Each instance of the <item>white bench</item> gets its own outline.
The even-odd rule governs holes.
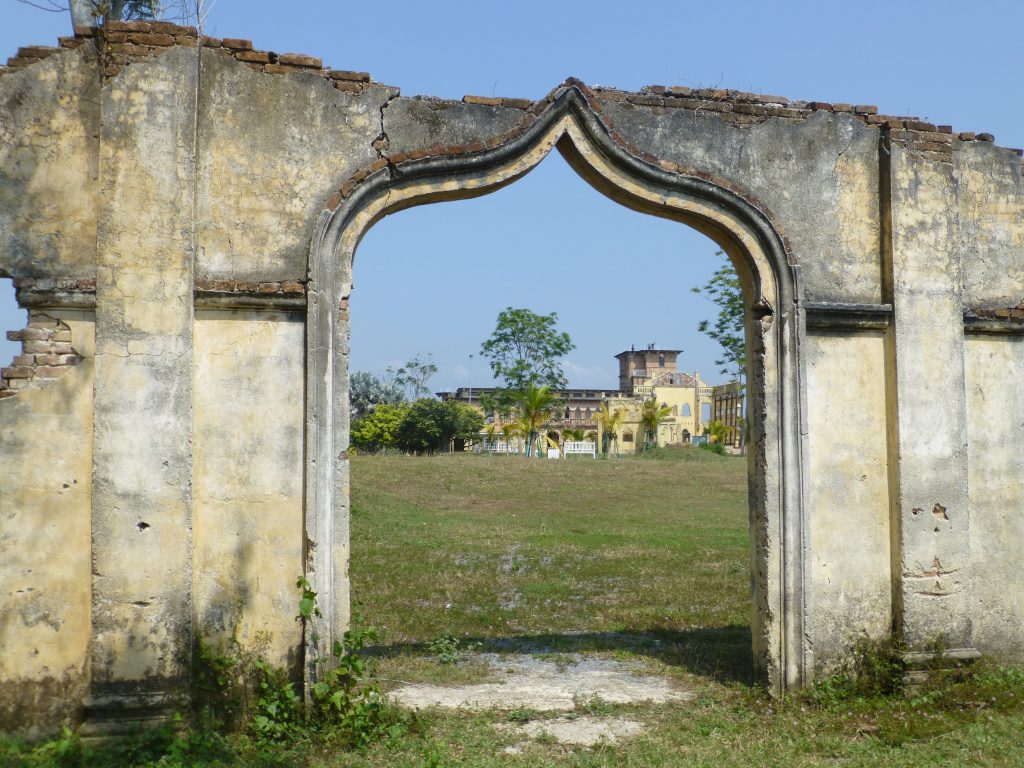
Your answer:
[[[597,459],[596,443],[592,441],[567,441],[564,445],[564,456],[577,455],[590,455]]]

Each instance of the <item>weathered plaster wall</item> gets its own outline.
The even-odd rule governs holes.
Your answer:
[[[140,706],[177,704],[171,696],[187,684],[192,643],[191,571],[192,555],[193,389],[192,385],[193,243],[196,50],[177,47],[153,61],[131,66],[104,87],[100,190],[104,200],[97,235],[96,356],[93,493],[93,595],[92,690],[97,710],[120,707],[129,700]]]
[[[48,730],[64,721],[79,722],[88,685],[88,649],[90,638],[90,501],[92,478],[93,321],[90,312],[54,309],[47,313],[70,325],[73,346],[82,359],[59,379],[34,381],[29,387],[0,402],[0,490],[0,732],[17,727]]]
[[[1019,565],[1024,561],[1024,337],[1004,338],[985,336],[969,336],[966,345],[967,409],[969,433],[969,501],[971,512],[971,570],[974,576],[971,612],[975,645],[980,650],[1003,658],[1024,659],[1024,571]]]
[[[726,179],[749,191],[769,208],[785,228],[803,272],[807,300],[855,303],[877,303],[881,301],[881,260],[879,242],[878,130],[869,127],[852,116],[819,111],[803,122],[791,123],[776,117],[758,125],[740,126],[725,123],[717,114],[681,109],[661,109],[608,101],[603,108],[612,124],[626,139],[684,167]]]
[[[882,638],[890,631],[892,611],[889,540],[888,434],[886,408],[885,353],[885,339],[880,332],[849,334],[813,332],[807,338],[808,418],[810,481],[809,515],[813,617],[809,631],[819,671],[828,670],[854,642],[866,637]]]
[[[371,143],[381,134],[381,108],[398,90],[369,83],[358,93],[342,92],[318,74],[302,72],[273,76],[255,72],[223,51],[202,50],[201,91],[199,95],[197,221],[198,236],[197,277],[221,280],[256,281],[305,280],[308,251],[317,214],[338,187],[358,169],[379,157]]]
[[[984,142],[958,142],[955,157],[956,192],[959,212],[960,246],[963,262],[964,304],[970,308],[998,309],[1024,304],[1024,198],[1024,179],[1021,172],[1021,158],[1016,152]]]
[[[894,145],[891,151],[892,262],[895,405],[898,452],[893,458],[898,487],[894,536],[898,537],[896,569],[900,627],[908,643],[918,649],[943,638],[951,649],[970,648],[970,512],[967,496],[967,441],[962,288],[962,267],[959,256],[953,169],[946,165],[928,162]]]
[[[95,53],[89,46],[52,55],[26,69],[5,75],[0,93],[0,252],[0,275],[92,278],[95,274],[99,113],[100,88]]]
[[[277,312],[199,310],[195,330],[195,501],[193,579],[198,633],[203,639],[225,643],[225,649],[256,653],[298,675],[301,668],[301,627],[296,621],[296,577],[303,573],[303,518],[304,316]]]

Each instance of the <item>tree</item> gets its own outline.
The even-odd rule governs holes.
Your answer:
[[[522,392],[531,387],[542,387],[550,389],[564,388],[567,382],[561,367],[561,359],[575,347],[567,333],[556,331],[557,313],[539,315],[528,309],[516,309],[509,307],[499,313],[495,329],[490,338],[481,345],[481,354],[489,360],[492,374],[511,390]]]
[[[429,354],[425,360],[420,354],[395,371],[389,368],[389,374],[393,373],[395,382],[399,387],[404,387],[409,400],[418,400],[430,394],[427,383],[432,376],[437,373],[438,368]]]
[[[511,445],[512,438],[517,436],[519,432],[518,426],[514,423],[509,422],[502,424],[501,431],[503,438],[507,445]]]
[[[659,405],[656,398],[652,397],[644,402],[641,411],[641,420],[645,427],[644,450],[648,450],[653,445],[657,445],[657,432],[658,426],[670,416],[672,411],[670,407]]]
[[[351,442],[358,448],[365,451],[374,452],[397,446],[399,430],[408,410],[407,406],[399,404],[380,403],[369,412],[354,421],[351,431]]]
[[[719,312],[713,325],[707,320],[701,321],[697,329],[719,343],[723,350],[723,356],[716,361],[720,373],[733,377],[740,386],[740,395],[742,399],[745,390],[746,356],[744,322],[744,304],[740,279],[731,263],[727,258],[725,264],[717,270],[702,288],[692,288],[693,292],[703,296],[719,306]],[[740,433],[740,451],[744,451],[744,434]],[[725,255],[719,250],[718,256]],[[740,409],[745,413],[745,406]]]
[[[623,411],[619,409],[612,411],[605,402],[602,402],[601,407],[597,415],[597,419],[602,437],[602,444],[601,451],[603,455],[608,455],[611,443],[614,441],[616,452],[618,456],[618,437],[617,432],[618,426],[623,417]]]
[[[353,418],[359,418],[364,416],[380,404],[396,405],[404,401],[405,397],[401,387],[394,383],[390,383],[380,379],[371,373],[359,371],[350,375],[349,388],[350,413]]]
[[[556,397],[547,386],[538,387],[528,384],[517,396],[516,405],[519,418],[520,428],[526,439],[526,453],[527,457],[531,456],[533,448],[539,433],[549,420],[553,409],[557,406],[558,401]]]
[[[717,270],[703,287],[693,287],[693,292],[706,298],[718,306],[719,310],[713,325],[709,320],[702,320],[697,329],[720,344],[724,354],[715,363],[720,366],[719,372],[742,381],[746,368],[746,356],[744,322],[744,303],[739,277],[731,263],[726,259],[725,264]],[[718,256],[725,255],[719,250]]]
[[[62,13],[70,11],[73,25],[93,26],[111,21],[129,20],[170,19],[202,27],[209,12],[216,0],[19,0],[17,1],[49,12]]]
[[[453,437],[471,441],[476,441],[483,426],[483,418],[478,410],[468,405],[453,400],[441,401],[423,397],[410,405],[398,429],[397,444],[404,449],[416,453],[424,452],[445,451]]]

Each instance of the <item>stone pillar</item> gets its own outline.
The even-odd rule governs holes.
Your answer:
[[[961,264],[958,248],[955,185],[951,166],[922,158],[894,144],[890,149],[887,180],[890,186],[891,248],[885,275],[895,314],[890,347],[890,402],[893,436],[890,460],[893,500],[892,550],[894,623],[912,653],[926,651],[933,642],[941,640],[954,655],[972,655],[972,633],[970,613],[971,576],[967,468],[967,438]]]
[[[103,91],[99,186],[102,209],[98,228],[94,452],[92,512],[93,591],[90,699],[87,703],[87,733],[112,733],[165,715],[178,706],[187,686],[192,642],[192,361],[196,85],[195,49],[178,48],[151,63],[135,63],[107,83]]]

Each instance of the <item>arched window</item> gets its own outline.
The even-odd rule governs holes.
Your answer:
[[[629,431],[623,432],[623,442],[628,443],[633,443],[633,433]]]
[[[691,406],[688,404],[683,404],[681,414],[684,417],[689,417],[692,415]]]
[[[582,412],[580,407],[576,407],[574,413],[574,418],[579,419],[581,418]]]

